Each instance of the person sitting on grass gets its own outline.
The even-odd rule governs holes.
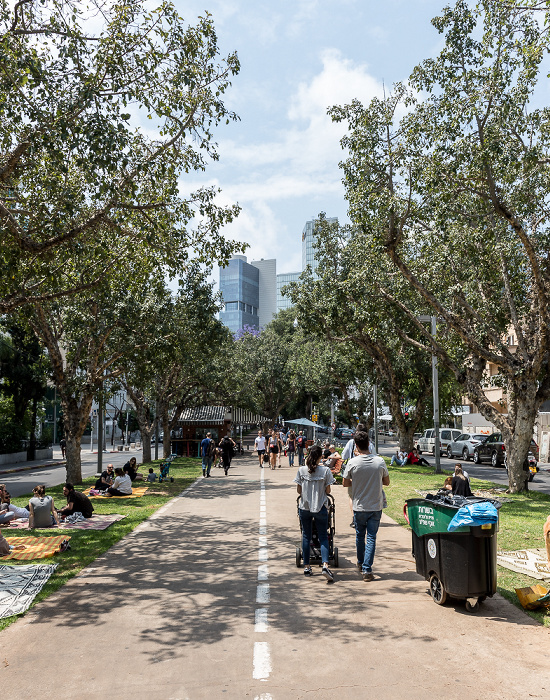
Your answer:
[[[416,464],[420,466],[430,466],[429,462],[424,458],[420,456],[418,448],[414,448],[408,455],[407,460],[407,464]]]
[[[94,510],[94,508],[89,498],[82,493],[75,491],[73,484],[68,481],[63,487],[63,493],[67,500],[67,505],[57,512],[63,518],[80,512],[84,518],[91,518]]]
[[[329,445],[329,447],[324,450],[323,454],[324,460],[323,462],[325,466],[328,466],[332,473],[336,474],[340,473],[343,461],[339,453],[335,449],[335,445]]]
[[[0,508],[0,525],[7,524],[16,517],[15,515],[8,510],[7,504],[4,503],[6,488],[4,484],[0,484],[0,501],[2,501]]]
[[[95,490],[103,491],[107,490],[112,484],[114,479],[114,471],[113,464],[111,463],[107,465],[107,469],[102,472],[100,478],[96,482],[94,486]]]
[[[52,497],[45,494],[45,485],[39,485],[33,488],[33,496],[29,502],[29,528],[47,528],[51,527],[55,524],[59,524],[59,520],[57,512],[54,506],[54,501]]]
[[[153,468],[149,468],[149,472],[147,477],[147,481],[150,482],[155,482],[158,477],[157,478],[157,474],[155,474]]]
[[[4,490],[2,500],[8,507],[9,512],[15,513],[15,519],[28,519],[30,514],[29,507],[21,507],[11,504],[11,497],[10,493]]]
[[[470,486],[469,482],[466,476],[464,475],[462,467],[460,464],[455,464],[455,473],[452,479],[452,491],[453,495],[457,495],[465,497],[470,497],[473,495]]]
[[[128,473],[125,473],[122,468],[115,468],[115,479],[113,485],[107,489],[107,494],[111,496],[126,496],[132,494],[132,486],[131,479]]]
[[[405,450],[397,450],[395,455],[393,455],[390,463],[390,467],[397,463],[398,466],[402,466],[407,463],[408,455]]]
[[[137,461],[135,457],[133,457],[124,465],[123,470],[125,472],[129,475],[132,482],[136,480],[144,480],[143,474],[137,473],[136,469]]]

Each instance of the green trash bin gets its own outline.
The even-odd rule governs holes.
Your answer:
[[[416,572],[430,582],[430,594],[436,604],[444,604],[449,597],[466,600],[466,609],[471,612],[477,611],[480,603],[496,592],[496,560],[498,523],[473,526],[463,526],[449,533],[447,529],[450,522],[464,503],[457,504],[443,503],[425,498],[407,499],[404,508],[404,514],[412,530],[412,553],[416,563]],[[480,502],[489,499],[471,498],[467,503]],[[501,504],[491,501],[498,509]]]

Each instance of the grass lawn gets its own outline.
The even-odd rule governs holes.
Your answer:
[[[12,565],[36,563],[57,563],[58,567],[35,600],[33,605],[42,600],[58,589],[65,583],[135,528],[168,501],[190,485],[202,472],[200,460],[191,458],[176,458],[170,468],[170,474],[174,479],[173,483],[169,481],[151,484],[147,493],[142,497],[134,499],[92,499],[95,512],[101,514],[109,514],[116,513],[126,515],[124,519],[113,524],[104,531],[88,530],[59,530],[55,529],[37,530],[21,530],[2,527],[3,535],[12,537],[34,535],[41,536],[52,534],[66,534],[71,537],[71,550],[47,559],[21,562],[10,560],[1,563]],[[61,486],[47,489],[47,494],[52,496],[58,509],[67,504]],[[13,616],[0,620],[0,630],[5,628],[19,616]],[[96,478],[86,478],[82,486],[77,486],[77,490],[82,490],[94,484]],[[142,473],[147,473],[150,465],[158,472],[158,464],[163,460],[157,460],[141,468]],[[28,504],[29,497],[13,498],[12,502],[20,506]],[[138,485],[144,485],[148,482],[134,482]]]
[[[550,512],[550,495],[531,491],[521,494],[508,494],[503,492],[494,496],[511,499],[500,508],[500,527],[498,535],[498,548],[504,550],[544,548],[543,527]],[[446,472],[441,475],[434,474],[433,468],[409,465],[402,467],[389,467],[391,484],[386,490],[388,506],[385,512],[400,524],[408,527],[403,514],[404,501],[419,496],[414,490],[435,492],[443,485],[444,479],[452,472]],[[543,582],[498,566],[497,588],[500,594],[522,609],[514,589],[530,586]],[[471,478],[472,492],[481,489],[502,488],[490,482]],[[545,625],[550,627],[550,612],[525,612]]]

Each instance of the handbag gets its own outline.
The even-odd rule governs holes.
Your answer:
[[[264,453],[263,457],[263,461],[264,463],[268,463],[270,460],[269,455],[266,453]]]

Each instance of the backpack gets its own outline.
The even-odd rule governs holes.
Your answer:
[[[207,457],[211,459],[214,455],[215,449],[215,442],[214,440],[210,439],[207,452]]]
[[[305,444],[306,440],[305,436],[298,436],[296,440],[296,443],[298,447],[302,448]]]

